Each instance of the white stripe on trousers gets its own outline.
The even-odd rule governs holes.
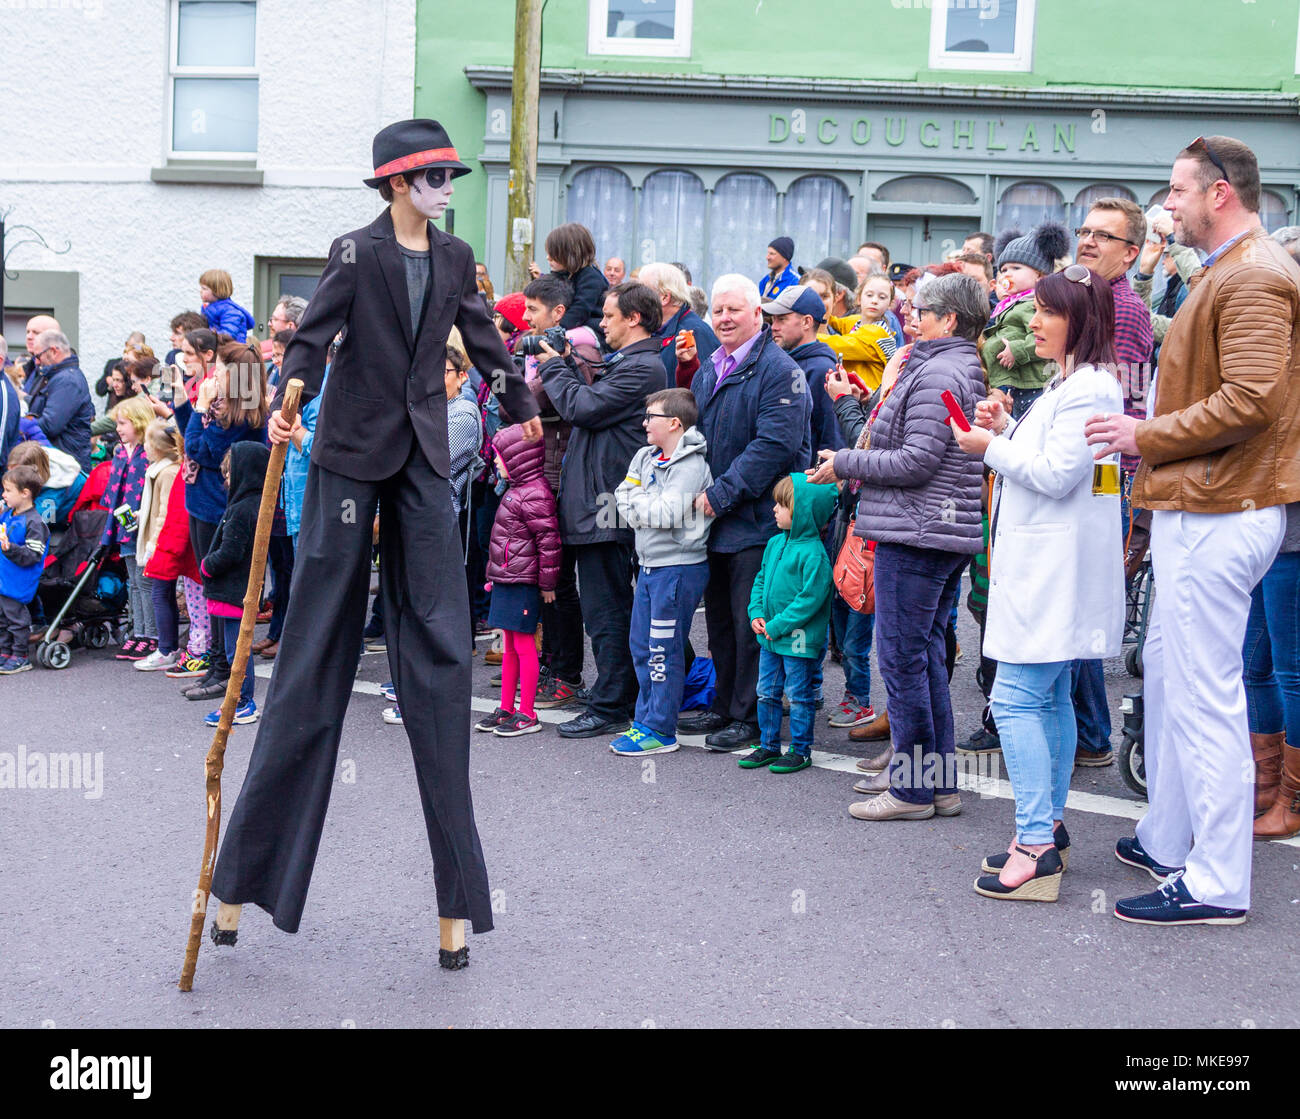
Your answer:
[[[1151,553],[1157,591],[1144,650],[1145,761],[1150,807],[1136,830],[1143,847],[1159,864],[1187,867],[1184,880],[1192,897],[1207,904],[1247,910],[1250,902],[1254,777],[1242,676],[1242,649],[1252,590],[1276,557],[1286,525],[1282,506],[1227,514],[1200,514],[1154,510],[1151,533]]]

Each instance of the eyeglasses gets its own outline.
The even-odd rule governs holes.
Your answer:
[[[929,306],[923,306],[912,304],[910,313],[918,318],[928,312],[937,316],[941,313]]]
[[[1202,135],[1198,137],[1188,145],[1188,150],[1194,150],[1200,147],[1220,172],[1224,181],[1231,183],[1226,167],[1216,155],[1206,139]]]
[[[1092,287],[1092,279],[1090,269],[1083,265],[1079,264],[1072,264],[1063,270],[1064,277],[1068,280],[1079,283],[1086,287]]]
[[[1081,241],[1087,238],[1092,238],[1102,247],[1113,241],[1119,241],[1133,246],[1140,247],[1137,242],[1099,230],[1094,230],[1088,227],[1079,227],[1074,230],[1076,238]]]
[[[659,413],[651,413],[647,412],[643,414],[642,423],[645,424],[654,419],[660,418],[665,419],[672,419],[665,414]]]

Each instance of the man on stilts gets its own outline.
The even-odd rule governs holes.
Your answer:
[[[306,488],[292,590],[281,645],[249,767],[216,863],[210,892],[222,902],[212,932],[217,943],[233,943],[241,904],[258,903],[287,933],[298,930],[334,777],[342,725],[357,669],[369,589],[373,518],[380,511],[380,587],[390,666],[411,747],[433,861],[445,967],[464,966],[463,928],[467,918],[477,934],[492,929],[490,891],[469,790],[470,624],[465,579],[451,576],[462,564],[457,523],[451,506],[444,373],[446,340],[453,325],[459,328],[469,357],[531,440],[542,437],[535,399],[509,357],[477,291],[474,254],[468,245],[434,227],[452,195],[452,178],[469,173],[437,121],[411,120],[388,126],[373,141],[375,177],[365,180],[391,204],[371,225],[334,240],[320,283],[288,348],[268,430],[273,444],[291,437],[279,411],[285,385],[294,377],[304,382],[303,403],[323,392]],[[322,389],[328,348],[340,330],[343,338]]]

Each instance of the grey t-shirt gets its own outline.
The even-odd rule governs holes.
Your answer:
[[[1289,553],[1300,552],[1300,502],[1295,502],[1284,505],[1286,520],[1284,536],[1280,549],[1280,553]]]
[[[418,334],[420,316],[431,277],[431,262],[429,250],[421,251],[410,250],[399,244],[405,267],[413,336]]]

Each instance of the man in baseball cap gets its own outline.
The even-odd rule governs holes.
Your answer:
[[[825,390],[826,374],[839,363],[835,351],[818,337],[818,328],[825,320],[825,306],[820,296],[811,287],[796,285],[785,289],[774,299],[762,304],[762,311],[771,317],[772,337],[804,371],[812,401],[812,441],[814,462],[820,449],[841,449],[844,445],[831,401]]]

